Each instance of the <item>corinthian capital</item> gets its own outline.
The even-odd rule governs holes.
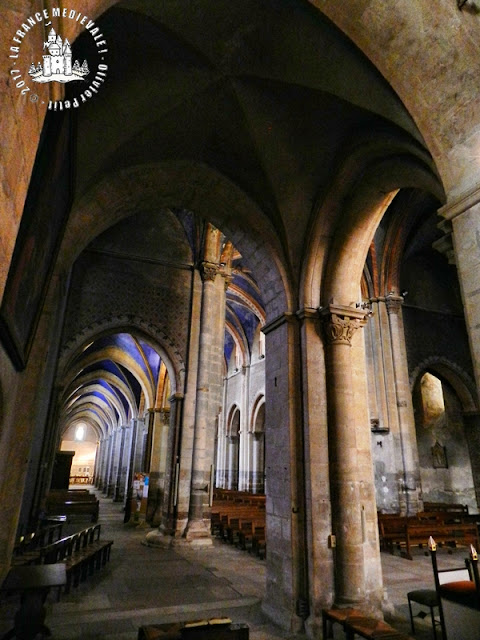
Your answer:
[[[325,333],[328,341],[333,344],[344,344],[351,345],[352,338],[356,330],[363,327],[366,324],[369,313],[365,311],[337,305],[331,305],[321,311]]]
[[[217,274],[219,273],[220,269],[219,265],[208,261],[205,261],[200,264],[199,270],[203,281],[214,281]]]

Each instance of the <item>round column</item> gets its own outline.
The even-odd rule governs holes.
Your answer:
[[[326,350],[330,480],[332,508],[332,537],[331,544],[334,548],[335,600],[338,605],[353,605],[361,603],[365,598],[365,573],[363,544],[365,540],[365,510],[369,492],[365,490],[365,485],[370,479],[363,478],[360,470],[362,452],[357,444],[356,428],[357,421],[354,393],[353,369],[351,343],[354,333],[366,323],[366,311],[331,305],[322,312],[328,345]]]

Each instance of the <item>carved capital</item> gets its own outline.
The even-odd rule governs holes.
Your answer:
[[[214,281],[217,274],[219,273],[220,269],[219,265],[217,264],[205,261],[200,264],[199,271],[203,282],[208,281]]]
[[[323,325],[327,340],[332,344],[344,344],[351,345],[352,338],[356,330],[363,327],[367,323],[368,312],[362,311],[348,307],[342,307],[335,305],[331,305],[327,308],[320,311],[323,318]]]
[[[401,296],[394,296],[390,295],[385,298],[385,302],[388,314],[394,314],[398,315],[404,301],[404,298]]]

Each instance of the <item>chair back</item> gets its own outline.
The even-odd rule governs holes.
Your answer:
[[[462,567],[443,569],[436,569],[438,576],[438,581],[439,585],[447,584],[453,582],[468,581],[472,581],[472,576],[470,572],[470,568],[468,560],[466,558],[465,563],[466,566]],[[435,574],[435,568],[434,571]]]
[[[436,545],[432,538],[429,543],[436,590],[439,598],[442,596],[468,606],[476,608],[480,608],[480,582],[478,579],[478,568],[477,564],[476,553],[471,552],[471,557],[464,560],[464,566],[442,569],[438,569],[437,562]],[[440,605],[441,617],[443,618],[442,606],[440,600]]]

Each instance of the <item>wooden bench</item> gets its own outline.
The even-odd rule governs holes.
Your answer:
[[[468,505],[464,505],[459,503],[455,503],[447,504],[449,503],[431,502],[424,502],[423,509],[424,507],[424,512],[441,512],[454,513],[464,515],[469,515],[469,509]]]
[[[56,515],[77,516],[90,515],[92,522],[97,522],[99,514],[99,501],[94,494],[91,494],[88,490],[80,489],[75,490],[70,490],[50,491],[46,499],[46,512],[48,516]]]
[[[387,550],[393,553],[395,548],[399,549],[402,555],[411,560],[412,556],[411,551],[412,546],[427,546],[430,535],[441,545],[448,545],[455,546],[459,544],[467,546],[473,544],[477,549],[479,545],[479,536],[477,524],[473,522],[449,522],[448,516],[443,520],[437,517],[430,519],[423,517],[404,517],[387,514],[379,514],[379,530],[381,550]]]
[[[246,494],[232,491],[228,493],[228,499],[225,499],[224,490],[216,493],[224,499],[216,499],[212,507],[211,516],[211,527],[212,533],[233,544],[239,545],[243,549],[249,549],[261,557],[265,557],[266,553],[265,519],[265,496]]]
[[[338,623],[342,628],[345,634],[346,640],[353,640],[356,635],[369,640],[380,638],[387,640],[411,640],[410,636],[396,630],[390,625],[383,621],[367,615],[361,611],[353,608],[337,609],[322,609],[323,639],[333,638],[333,624]]]
[[[40,524],[36,531],[20,537],[13,550],[12,566],[18,566],[34,564],[39,561],[41,554],[41,549],[47,545],[61,538],[63,525],[62,521],[56,523]]]
[[[100,540],[101,524],[96,524],[70,536],[65,537],[45,547],[41,551],[40,564],[51,564],[61,562],[65,563],[67,575],[67,583],[65,587],[65,592],[69,591],[71,586],[78,586],[79,582],[85,580],[87,576],[92,574],[106,564],[110,558],[110,554],[113,540]]]

